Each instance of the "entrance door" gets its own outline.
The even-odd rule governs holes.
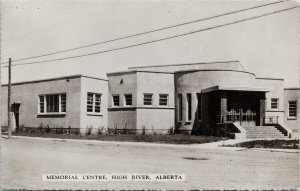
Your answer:
[[[12,107],[11,110],[14,114],[15,117],[16,127],[17,132],[19,129],[19,113],[20,103],[13,103],[11,107]]]

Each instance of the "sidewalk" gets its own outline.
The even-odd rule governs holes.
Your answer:
[[[262,148],[255,148],[233,147],[226,147],[226,145],[231,145],[243,142],[246,142],[256,140],[274,140],[272,139],[243,139],[239,140],[233,139],[215,142],[200,144],[183,144],[185,145],[177,144],[156,143],[144,142],[126,142],[110,141],[92,140],[72,139],[50,138],[37,137],[21,136],[12,136],[12,140],[15,139],[28,139],[46,141],[53,141],[70,142],[74,142],[92,144],[97,144],[114,145],[121,146],[119,145],[130,146],[137,146],[158,147],[180,148],[209,149],[215,149],[241,151],[251,150],[258,151],[282,152],[291,153],[299,153],[300,150],[296,149],[282,149]],[[7,138],[7,136],[3,135],[2,134],[2,138]]]

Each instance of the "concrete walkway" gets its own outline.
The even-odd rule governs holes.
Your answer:
[[[241,140],[236,139],[232,139],[215,142],[206,143],[200,144],[171,144],[161,143],[139,142],[130,142],[108,141],[94,140],[72,139],[50,138],[37,137],[21,136],[12,136],[12,139],[28,139],[46,141],[51,141],[72,142],[80,142],[82,143],[108,145],[106,144],[113,145],[122,145],[126,146],[127,145],[132,146],[130,145],[138,146],[159,147],[180,148],[191,148],[212,149],[220,149],[225,150],[223,149],[234,150],[248,150],[265,151],[278,152],[299,153],[300,149],[284,149],[258,148],[254,148],[232,147],[226,147],[226,145],[233,145],[239,143],[251,141],[256,140],[276,140],[274,139],[239,139]],[[7,138],[7,136],[3,135],[2,134],[2,138]],[[285,139],[288,140],[290,139]]]

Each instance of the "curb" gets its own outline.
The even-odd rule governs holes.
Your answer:
[[[265,151],[274,152],[295,153],[299,153],[300,151],[300,150],[296,149],[283,149],[261,148],[255,148],[233,147],[229,147],[225,145],[229,145],[236,144],[238,143],[251,141],[259,139],[255,139],[233,140],[228,140],[208,143],[198,144],[187,144],[183,145],[177,144],[157,143],[145,142],[129,142],[111,141],[91,140],[73,139],[51,138],[36,137],[22,136],[10,136],[14,139],[29,139],[33,140],[52,141],[70,142],[85,143],[91,143],[100,145],[103,144],[110,145],[114,145],[121,146],[119,145],[132,146],[162,147],[175,148],[200,149],[216,149],[223,150],[244,151]],[[2,135],[2,138],[7,138],[6,136]],[[266,139],[269,140],[273,140],[271,139]]]

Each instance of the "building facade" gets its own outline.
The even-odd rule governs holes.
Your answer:
[[[239,134],[250,127],[274,126],[287,136],[291,137],[291,132],[299,135],[300,119],[299,105],[300,101],[299,88],[284,89],[284,79],[258,78],[253,73],[246,71],[239,61],[230,61],[228,62],[221,62],[133,67],[126,71],[107,74],[107,80],[80,75],[70,76],[60,78],[18,83],[12,84],[12,112],[16,127],[30,127],[34,128],[44,126],[51,128],[60,127],[72,129],[79,129],[82,134],[92,128],[94,133],[102,129],[125,130],[122,132],[128,132],[144,134],[170,133],[175,131],[177,133],[186,133],[207,134],[207,131],[214,132],[225,125],[234,124]],[[7,90],[7,85],[2,85],[2,94],[3,120],[2,126],[6,126]]]
[[[300,88],[285,88],[284,91],[284,99],[285,97],[284,104],[284,122],[287,126],[291,128],[294,133],[298,133],[299,135],[300,121]]]
[[[108,114],[109,128],[118,129],[127,129],[135,131],[138,133],[167,133],[170,129],[174,128],[174,112],[175,108],[174,103],[174,94],[175,90],[174,83],[174,77],[173,73],[149,71],[128,71],[124,72],[111,73],[107,74],[108,80],[109,91],[108,95],[110,98],[108,105]]]
[[[80,75],[74,75],[59,78],[47,79],[17,83],[13,83],[11,87],[11,106],[12,124],[15,129],[22,128],[46,128],[57,129],[61,128],[74,130],[74,129],[83,134],[89,128],[93,129],[94,131],[101,127],[107,127],[107,80]],[[2,127],[7,127],[7,85],[2,85]]]

